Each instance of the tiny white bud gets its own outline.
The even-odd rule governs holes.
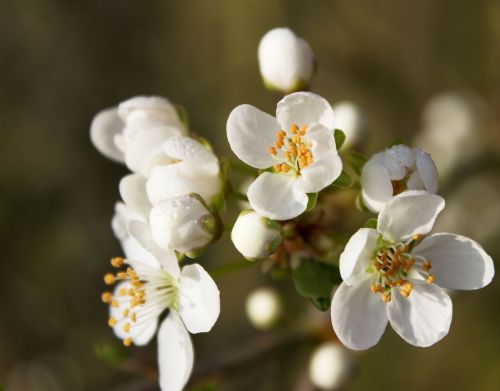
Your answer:
[[[342,101],[337,103],[333,106],[334,114],[335,128],[342,130],[346,137],[341,149],[345,150],[359,145],[361,144],[366,134],[366,122],[361,110],[355,103],[348,101]]]
[[[246,258],[250,260],[261,259],[265,258],[275,252],[282,241],[282,229],[280,224],[274,221],[259,215],[255,212],[251,210],[247,210],[240,213],[235,223],[231,233],[231,238],[237,250]]]
[[[288,93],[300,90],[308,86],[313,75],[315,66],[315,61],[313,52],[308,43],[303,39],[295,35],[294,32],[287,28],[275,28],[266,33],[260,41],[258,51],[258,55],[260,71],[265,84],[270,89]]]
[[[325,342],[315,349],[311,357],[309,364],[309,377],[312,384],[316,387],[322,390],[334,390],[343,386],[348,379],[352,368],[352,357],[350,353],[339,344],[334,342]]]
[[[252,291],[246,300],[246,313],[252,325],[259,329],[269,329],[278,321],[282,314],[282,305],[280,297],[274,288],[264,287]]]
[[[211,242],[218,233],[219,225],[215,216],[210,212],[202,201],[200,197],[195,194],[190,194],[167,199],[160,202],[151,209],[149,220],[151,228],[152,237],[159,247],[163,249],[173,249],[182,253],[186,253],[201,249]]]

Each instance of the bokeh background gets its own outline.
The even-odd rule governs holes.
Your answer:
[[[264,90],[259,79],[256,52],[260,37],[270,28],[287,25],[309,41],[320,65],[312,89],[334,102],[350,98],[363,109],[369,126],[365,151],[371,154],[398,139],[414,140],[425,125],[425,110],[433,96],[444,93],[464,98],[464,109],[444,115],[444,121],[466,114],[471,137],[454,152],[459,159],[442,180],[441,193],[447,197],[448,208],[438,227],[478,239],[496,260],[500,258],[500,110],[500,4],[497,0],[345,1],[253,0],[249,1],[17,0],[0,0],[0,247],[1,251],[0,382],[8,391],[30,390],[154,390],[155,344],[143,349],[123,349],[106,325],[107,309],[100,302],[103,274],[109,269],[108,259],[121,253],[109,227],[114,203],[118,198],[118,182],[127,170],[101,157],[89,142],[89,125],[94,113],[137,94],[159,94],[185,106],[193,129],[210,140],[221,155],[231,156],[225,137],[225,121],[231,108],[247,102],[272,112],[279,97]],[[195,336],[197,359],[193,387],[202,382],[199,390],[219,385],[221,390],[313,390],[307,379],[307,360],[317,341],[294,331],[301,325],[321,321],[320,313],[295,293],[290,281],[278,282],[260,274],[258,268],[248,268],[218,279],[222,292],[222,314],[212,334]],[[389,328],[380,344],[367,352],[356,354],[354,375],[344,388],[351,390],[402,389],[413,390],[496,390],[500,389],[500,283],[496,280],[484,290],[454,295],[454,319],[449,336],[432,348],[420,349],[407,345]],[[263,285],[275,286],[283,296],[287,314],[285,324],[276,330],[261,332],[252,327],[245,316],[244,301],[251,289]],[[225,236],[202,261],[209,268],[236,260],[238,256]],[[446,139],[437,147],[451,148]],[[334,338],[330,329],[325,338]]]

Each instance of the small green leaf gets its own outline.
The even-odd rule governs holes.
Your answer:
[[[352,151],[350,151],[347,156],[347,160],[356,174],[359,176],[361,175],[362,169],[367,160],[364,156],[356,152]]]
[[[302,259],[301,265],[292,271],[292,279],[298,293],[302,296],[308,298],[314,298],[329,297],[336,283],[340,282],[340,276],[338,268],[332,265],[329,265],[308,259]]]
[[[318,197],[318,193],[308,193],[308,203],[306,209],[306,211],[310,211],[314,209]]]
[[[374,218],[374,217],[367,220],[364,225],[365,228],[369,228],[376,229],[377,227],[377,218]]]
[[[334,132],[334,137],[336,145],[337,150],[340,150],[345,141],[346,137],[345,133],[340,129],[335,129]]]
[[[327,311],[329,309],[331,301],[330,297],[320,297],[316,298],[311,298],[309,299],[314,306],[319,310],[323,312]]]
[[[343,170],[340,175],[330,186],[341,188],[348,188],[352,186],[353,185],[353,181],[349,174],[345,171]]]
[[[390,144],[389,148],[397,145],[407,145],[407,142],[403,139],[398,139],[394,141]]]

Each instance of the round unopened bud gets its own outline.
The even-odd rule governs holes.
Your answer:
[[[265,258],[274,253],[282,241],[283,236],[281,225],[277,222],[261,216],[251,209],[240,213],[235,223],[231,233],[231,238],[237,250],[246,258],[250,260],[261,259]]]
[[[287,28],[275,28],[266,33],[261,40],[258,49],[258,56],[260,72],[267,88],[278,91],[288,93],[300,90],[306,88],[309,84],[314,72],[315,66],[315,61],[313,52],[308,43],[303,39],[296,36],[294,32]]]
[[[325,342],[315,349],[311,357],[309,364],[309,377],[312,384],[316,387],[322,390],[335,390],[345,385],[351,372],[353,363],[351,354],[339,344],[334,342]]]
[[[359,107],[354,103],[350,101],[341,101],[333,106],[334,114],[335,128],[342,130],[345,134],[346,138],[341,148],[343,150],[358,146],[361,144],[366,134],[366,121]]]
[[[182,253],[186,253],[201,249],[207,245],[218,236],[220,229],[218,218],[213,215],[207,208],[205,204],[199,196],[195,194],[190,194],[167,199],[162,201],[151,209],[149,220],[151,228],[152,237],[158,246],[163,249],[172,249]]]
[[[275,325],[282,315],[282,304],[280,296],[275,289],[268,287],[263,287],[252,291],[246,300],[246,313],[252,325],[259,329],[268,329]]]

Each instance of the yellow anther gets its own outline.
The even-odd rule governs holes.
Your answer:
[[[119,306],[119,304],[117,300],[113,300],[111,303],[111,306],[115,308],[118,308]]]
[[[382,295],[381,293],[381,298],[383,302],[387,303],[391,301],[391,296],[392,295],[383,293]]]
[[[286,163],[282,163],[281,166],[281,172],[286,173],[288,172],[290,168]]]
[[[117,274],[117,278],[121,280],[123,280],[127,279],[127,273],[122,271],[123,272],[118,272]]]
[[[307,145],[306,147],[305,143],[301,143],[299,144],[299,148],[302,152],[306,152],[307,150]]]
[[[290,129],[291,133],[296,134],[299,130],[299,126],[296,124],[292,124]]]
[[[110,317],[108,320],[108,323],[109,327],[114,327],[116,325],[117,321],[114,317]]]
[[[130,337],[128,337],[123,340],[123,344],[127,347],[130,347],[132,343],[132,338]]]
[[[132,322],[136,322],[137,320],[137,316],[135,312],[131,314],[131,320]]]
[[[277,152],[275,148],[273,147],[269,147],[267,150],[267,152],[273,156],[276,156],[277,154]]]
[[[286,151],[288,152],[284,152],[284,158],[289,161],[292,159],[292,156],[290,151]]]
[[[127,333],[131,332],[130,331],[130,323],[125,323],[123,327],[123,331]]]
[[[297,144],[301,141],[301,140],[300,136],[296,135],[292,137],[292,143]]]
[[[409,293],[412,291],[413,287],[413,286],[410,282],[406,282],[403,287],[403,289]]]
[[[104,280],[105,284],[110,285],[114,284],[115,280],[115,276],[113,274],[109,273],[104,276]]]
[[[101,300],[105,303],[109,304],[111,302],[112,298],[112,294],[109,292],[103,292],[101,296]]]
[[[128,293],[127,291],[128,295],[129,296],[133,296],[131,297],[135,296],[135,290],[133,288],[129,288]]]
[[[128,317],[130,309],[129,311],[129,308],[126,308],[122,313],[123,317],[126,317],[124,318]]]
[[[432,263],[430,261],[426,260],[425,260],[422,266],[422,269],[427,272],[428,271],[432,268]]]
[[[275,141],[274,146],[278,149],[280,149],[284,144],[283,140],[281,139],[277,139],[279,140]]]
[[[274,170],[279,173],[281,169],[281,164],[277,164],[273,166]]]
[[[119,293],[120,296],[126,296],[127,293],[127,289],[125,287],[121,287],[123,288],[120,288]]]
[[[402,289],[401,288],[400,292],[402,296],[406,298],[410,295],[410,291],[409,291]]]
[[[286,132],[284,130],[280,130],[277,134],[278,137],[283,139],[284,138],[286,137]]]
[[[374,294],[377,293],[377,286],[375,284],[371,284],[370,287],[370,289]]]
[[[422,239],[423,235],[421,234],[417,234],[413,235],[412,239],[415,241],[420,241]]]
[[[122,266],[124,262],[124,259],[121,257],[115,257],[111,259],[111,265],[114,267],[118,268]]]
[[[432,284],[435,280],[435,279],[434,275],[430,274],[429,274],[426,279],[426,282],[430,284]]]
[[[136,279],[135,278],[132,282],[131,280],[131,284],[135,287],[138,288],[142,286],[143,284],[142,282]]]

